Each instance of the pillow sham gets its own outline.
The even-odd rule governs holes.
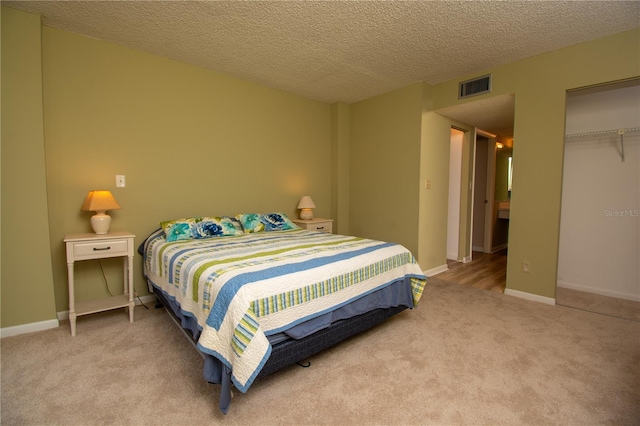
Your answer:
[[[194,238],[191,226],[195,219],[196,218],[185,218],[176,220],[159,222],[165,234],[166,242],[173,242],[177,241],[193,239]]]
[[[167,242],[195,239],[201,239],[226,236],[239,235],[244,233],[242,226],[235,218],[224,216],[222,217],[195,217],[161,222],[160,225],[165,233]]]
[[[239,214],[235,217],[241,224],[244,229],[245,233],[266,232],[284,230],[296,229],[299,227],[290,220],[286,214],[279,212],[274,213],[258,214],[257,213]]]
[[[241,224],[234,218],[224,216],[222,217],[204,217],[195,221],[192,227],[192,232],[195,239],[201,239],[214,237],[240,235],[244,233]]]
[[[251,213],[247,214],[239,214],[234,217],[241,223],[245,233],[249,233],[260,232],[264,231],[264,225],[260,220],[260,214]]]

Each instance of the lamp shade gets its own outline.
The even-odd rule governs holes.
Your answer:
[[[89,192],[82,206],[81,211],[88,211],[103,212],[109,210],[121,209],[121,207],[118,203],[113,196],[110,191],[106,190],[94,190]]]
[[[301,198],[297,207],[299,209],[311,209],[316,208],[316,207],[313,201],[310,196],[305,195]]]
[[[89,192],[81,208],[82,211],[95,211],[96,213],[91,219],[91,226],[96,234],[107,234],[109,230],[111,221],[111,217],[105,213],[107,210],[122,209],[109,190],[95,190]]]

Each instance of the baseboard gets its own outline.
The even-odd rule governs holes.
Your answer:
[[[550,305],[555,305],[556,301],[555,298],[550,298],[530,293],[520,291],[506,288],[504,294],[528,300],[539,302]]]
[[[472,250],[478,252],[484,252],[484,246],[472,246]]]
[[[467,256],[462,259],[462,263],[468,263],[472,261],[472,256]]]
[[[427,277],[436,275],[445,272],[449,270],[447,263],[443,265],[439,266],[426,271],[423,271],[424,273]]]
[[[156,299],[154,295],[148,295],[144,296],[141,296],[141,297],[135,299],[135,304],[137,305],[141,305],[140,300],[144,303],[155,303]],[[66,311],[62,311],[57,313],[58,322],[59,321],[68,320],[68,316],[69,312],[67,309]]]
[[[10,327],[0,328],[0,338],[9,337],[24,334],[40,331],[51,329],[59,327],[59,322],[56,318],[55,319],[43,321],[15,326]]]
[[[57,312],[57,319],[50,320],[33,323],[24,324],[12,327],[0,328],[0,338],[9,337],[34,332],[56,328],[60,326],[60,321],[68,320],[68,311]],[[147,295],[135,299],[136,305],[141,305],[140,300],[143,303],[155,303],[156,299],[154,295]]]
[[[493,247],[492,246],[491,253],[494,254],[497,252],[508,248],[508,244],[506,243],[500,245]]]
[[[640,294],[630,294],[607,289],[597,288],[567,282],[558,280],[557,282],[557,286],[560,287],[578,291],[616,298],[638,302],[640,302]]]

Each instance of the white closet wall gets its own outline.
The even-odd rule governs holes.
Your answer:
[[[624,150],[624,162],[619,136],[615,134],[566,138],[565,149],[558,272],[558,286],[609,296],[640,301],[640,132],[623,134]],[[567,95],[566,134],[570,135],[640,127],[640,85],[629,84],[572,92]]]

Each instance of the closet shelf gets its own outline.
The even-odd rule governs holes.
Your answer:
[[[574,141],[582,139],[590,139],[606,137],[611,136],[619,136],[620,140],[620,149],[621,161],[624,162],[625,160],[624,147],[624,135],[629,134],[640,133],[640,127],[634,127],[632,128],[623,128],[619,129],[589,132],[570,134],[565,135],[565,140],[569,142],[570,141]]]
[[[565,138],[571,140],[586,138],[593,138],[610,136],[617,135],[621,135],[635,133],[640,133],[640,127],[636,127],[632,128],[627,128],[608,130],[600,131],[569,134],[566,135]]]

